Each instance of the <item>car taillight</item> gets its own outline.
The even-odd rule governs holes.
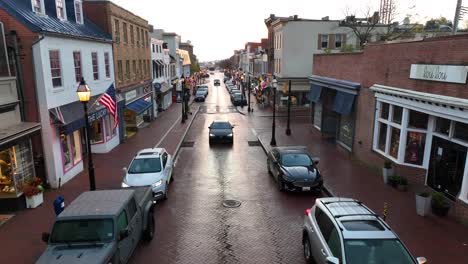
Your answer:
[[[309,208],[305,210],[305,215],[308,216],[310,214],[311,208]]]

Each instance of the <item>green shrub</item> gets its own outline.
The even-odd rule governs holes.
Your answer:
[[[384,168],[388,169],[392,168],[392,161],[391,161],[387,159],[387,160],[384,161]]]
[[[408,185],[408,181],[406,177],[400,177],[399,181],[399,185]]]
[[[446,198],[442,192],[436,192],[432,193],[432,205],[435,207],[443,207],[447,206]]]
[[[354,50],[354,48],[352,44],[347,44],[343,46],[342,46],[340,50],[342,52],[353,52]]]

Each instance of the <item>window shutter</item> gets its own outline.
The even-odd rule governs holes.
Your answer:
[[[330,49],[334,49],[336,48],[335,41],[335,34],[330,34],[329,37],[329,42],[328,46]]]
[[[318,40],[317,49],[321,49],[321,40],[322,34],[318,34]]]

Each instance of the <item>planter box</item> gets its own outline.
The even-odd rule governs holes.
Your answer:
[[[436,215],[442,217],[447,216],[448,212],[450,208],[450,206],[440,207],[438,207],[432,206],[432,212]]]
[[[35,208],[42,204],[43,202],[43,194],[42,192],[38,194],[30,197],[26,197],[26,207],[29,208]]]
[[[417,195],[416,196],[416,210],[417,214],[421,216],[425,216],[429,214],[430,213],[431,205],[431,196],[425,197]]]
[[[399,184],[398,183],[397,188],[399,191],[403,191],[404,192],[408,190],[408,185],[403,185]]]
[[[385,184],[388,184],[388,179],[391,175],[392,177],[394,173],[393,171],[393,168],[387,169],[388,168],[383,168],[382,170],[383,180]]]

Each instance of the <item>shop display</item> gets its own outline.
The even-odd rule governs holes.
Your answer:
[[[8,196],[21,194],[24,183],[30,181],[34,176],[34,166],[29,141],[24,141],[12,147],[0,150],[0,195],[8,195]]]

